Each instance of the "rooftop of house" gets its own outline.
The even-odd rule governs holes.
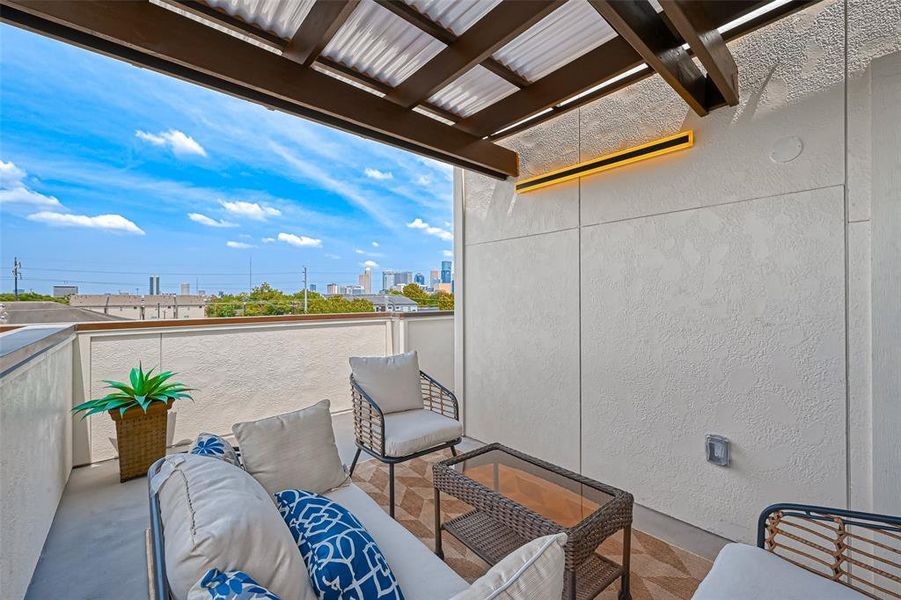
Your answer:
[[[119,321],[124,320],[119,317],[98,313],[93,311],[51,301],[16,301],[3,303],[7,325],[58,323],[108,321]]]

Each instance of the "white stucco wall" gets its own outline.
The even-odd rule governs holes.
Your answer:
[[[23,598],[36,565],[72,467],[72,433],[69,412],[72,401],[73,348],[71,339],[50,349],[0,379],[0,548],[0,584],[3,598]]]
[[[639,503],[729,538],[751,541],[757,513],[772,501],[797,501],[872,509],[880,487],[873,482],[901,459],[885,459],[888,431],[897,426],[897,400],[871,394],[872,330],[899,313],[883,301],[879,322],[872,302],[871,239],[881,227],[887,241],[895,228],[869,222],[877,193],[882,211],[901,210],[896,171],[901,143],[884,121],[901,122],[896,62],[901,50],[901,4],[890,0],[847,0],[828,0],[729,44],[739,67],[741,104],[698,117],[656,76],[501,142],[520,153],[523,178],[690,128],[697,134],[694,149],[516,196],[513,184],[466,172],[461,183],[465,276],[463,358],[468,435],[486,441],[502,441],[632,492]],[[721,433],[733,440],[733,467],[724,470],[704,462],[704,433]],[[788,163],[773,158],[781,147],[798,139],[804,149]],[[885,269],[899,264],[895,245],[885,242]],[[888,415],[887,424],[872,427],[877,413]],[[899,340],[888,328],[883,343]]]
[[[170,412],[170,445],[192,441],[202,431],[230,435],[233,423],[267,417],[307,407],[329,397],[333,413],[350,410],[348,357],[386,355],[406,350],[419,350],[422,368],[452,387],[454,378],[452,317],[440,316],[379,319],[292,322],[262,325],[255,324],[79,333],[82,393],[86,399],[105,395],[104,379],[126,380],[130,369],[137,364],[177,372],[176,379],[194,388],[194,401],[178,401]],[[76,423],[75,464],[85,464],[116,457],[114,422],[104,413]]]

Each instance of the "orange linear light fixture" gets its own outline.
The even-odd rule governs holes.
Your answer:
[[[694,142],[693,129],[682,132],[634,147],[622,150],[542,175],[520,181],[515,186],[517,192],[522,193],[529,192],[576,178],[604,171],[692,147]]]

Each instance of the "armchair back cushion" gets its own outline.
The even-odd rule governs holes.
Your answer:
[[[350,357],[350,364],[355,381],[378,406],[384,414],[424,408],[420,381],[420,373],[417,353],[413,351],[399,355],[383,357]]]
[[[233,424],[233,431],[241,450],[244,467],[263,487],[271,495],[286,489],[302,488],[317,493],[322,493],[346,483],[347,476],[337,450],[330,411],[330,402],[326,399],[308,408],[252,422]]]

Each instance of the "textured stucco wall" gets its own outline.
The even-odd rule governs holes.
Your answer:
[[[69,410],[72,405],[73,350],[71,340],[50,349],[0,380],[0,548],[0,579],[3,598],[23,598],[38,560],[72,467],[72,434]]]
[[[875,185],[872,171],[881,156],[897,161],[901,144],[880,125],[901,99],[887,81],[898,71],[883,65],[901,50],[901,3],[891,0],[833,0],[816,5],[730,44],[740,73],[741,105],[698,117],[656,76],[504,141],[521,155],[523,178],[691,127],[697,135],[694,149],[518,196],[512,185],[467,172],[462,180],[465,280],[464,360],[468,435],[487,441],[501,440],[631,491],[640,503],[729,538],[751,541],[757,512],[769,502],[793,500],[872,509],[874,482],[873,415],[880,413],[871,392],[871,286],[871,205],[874,192],[901,211],[897,194]],[[707,432],[725,434],[733,441],[734,465],[728,470],[704,462],[703,439]],[[801,154],[788,162],[777,160],[780,149],[796,138],[804,145]]]
[[[170,445],[194,440],[199,432],[230,433],[233,423],[263,418],[309,406],[324,398],[331,399],[333,413],[350,409],[348,357],[353,356],[370,356],[390,354],[404,347],[391,318],[374,320],[295,323],[262,326],[254,325],[155,330],[151,329],[137,333],[79,333],[79,346],[89,359],[80,362],[89,373],[83,376],[85,397],[96,398],[105,394],[103,379],[123,380],[136,363],[177,372],[177,379],[197,389],[194,402],[178,401],[170,412]],[[408,332],[405,347],[421,351],[423,368],[439,373],[453,385],[453,321],[447,317],[403,320]],[[76,445],[75,464],[84,464],[116,457],[114,422],[106,415],[95,415],[82,423],[76,422],[77,433],[84,433],[88,444]]]

